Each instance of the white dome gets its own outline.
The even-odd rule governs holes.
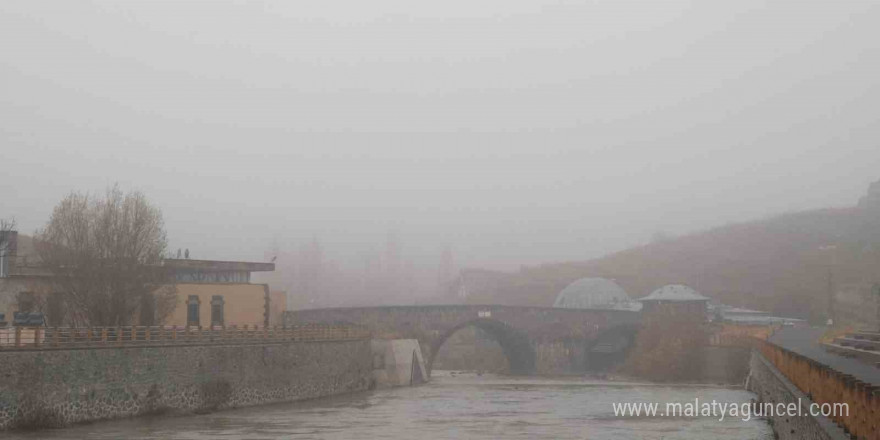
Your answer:
[[[559,308],[600,309],[630,309],[640,304],[633,304],[624,290],[612,280],[601,278],[582,278],[572,283],[562,290],[557,296],[553,306]]]
[[[638,301],[707,301],[710,299],[704,296],[703,296],[693,289],[685,285],[667,285],[655,290],[649,295],[643,298],[638,299]]]

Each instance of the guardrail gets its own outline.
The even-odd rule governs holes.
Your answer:
[[[778,346],[768,341],[754,339],[755,348],[798,388],[818,404],[847,403],[849,410],[849,416],[834,415],[829,418],[843,428],[855,438],[861,439],[880,440],[880,387],[856,379],[852,376],[837,371],[812,359]]]
[[[200,328],[194,327],[152,326],[70,328],[58,327],[14,327],[0,328],[0,351],[15,350],[36,350],[86,348],[105,348],[162,345],[203,345],[252,344],[294,342],[363,340],[370,337],[370,333],[366,328],[348,325],[306,324],[290,327],[263,327],[257,326]]]
[[[723,324],[710,327],[709,346],[753,348],[755,340],[767,340],[776,331],[781,327],[778,325],[748,325]]]

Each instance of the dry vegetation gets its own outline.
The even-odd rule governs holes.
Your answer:
[[[590,261],[545,265],[527,268],[505,276],[497,288],[476,292],[468,298],[468,302],[550,306],[559,291],[576,279],[589,276],[615,279],[632,297],[640,297],[665,284],[680,283],[689,285],[706,295],[731,305],[768,310],[780,315],[823,321],[827,307],[829,273],[833,273],[833,285],[880,281],[880,220],[876,210],[850,208],[818,210],[780,216],[764,220],[726,226],[673,239],[666,239]]]
[[[118,187],[111,187],[102,198],[79,193],[71,193],[56,206],[48,223],[35,237],[36,249],[43,266],[54,275],[51,279],[61,296],[71,324],[98,326],[132,325],[136,321],[143,325],[153,325],[159,322],[173,310],[177,296],[161,264],[167,245],[161,212],[139,192],[123,194]]]
[[[625,373],[638,377],[656,381],[683,381],[701,377],[705,346],[708,339],[707,330],[700,316],[695,319],[663,319],[664,315],[648,317],[637,337],[635,346],[623,367]]]

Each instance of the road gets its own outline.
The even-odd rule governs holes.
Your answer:
[[[794,352],[806,356],[830,367],[840,372],[851,375],[860,380],[880,387],[880,369],[857,360],[827,352],[817,341],[824,334],[825,328],[807,328],[785,327],[778,331],[770,338],[770,342]]]

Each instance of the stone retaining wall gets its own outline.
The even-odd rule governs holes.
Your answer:
[[[0,429],[59,427],[73,423],[165,412],[196,412],[313,398],[369,389],[371,385],[372,360],[369,340],[331,342],[300,342],[257,345],[191,346],[0,352]]]

